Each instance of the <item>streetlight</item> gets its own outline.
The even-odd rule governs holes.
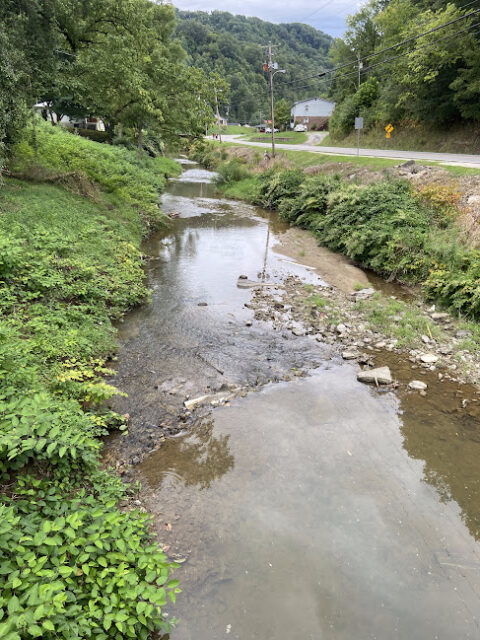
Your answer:
[[[271,125],[272,147],[272,157],[275,158],[275,148],[274,131],[275,127],[274,116],[274,102],[273,81],[273,77],[278,73],[286,73],[286,70],[280,69],[273,71],[272,66],[270,66],[270,83],[271,105]]]

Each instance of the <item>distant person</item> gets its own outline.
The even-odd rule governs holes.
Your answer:
[[[267,150],[265,150],[264,153],[264,159],[267,163],[270,159],[270,156]]]

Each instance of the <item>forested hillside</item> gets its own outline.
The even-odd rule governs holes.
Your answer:
[[[215,71],[230,83],[230,120],[243,122],[256,121],[269,113],[267,77],[262,68],[264,60],[263,46],[270,41],[277,45],[275,58],[281,68],[287,70],[287,74],[276,76],[276,96],[292,101],[310,95],[310,88],[295,89],[287,82],[298,76],[316,72],[321,68],[332,68],[328,55],[333,40],[330,36],[307,25],[297,23],[287,24],[274,24],[260,20],[218,11],[210,13],[178,11],[177,35],[188,54],[188,62],[208,72]]]
[[[338,105],[331,123],[331,132],[340,139],[352,131],[355,115],[363,115],[367,129],[383,126],[390,121],[398,127],[430,126],[439,129],[471,123],[473,131],[479,127],[480,115],[480,2],[432,0],[372,0],[347,21],[347,30],[343,38],[335,41],[331,53],[335,67],[341,67],[332,82],[313,78],[311,86],[330,86],[331,95]],[[360,89],[357,85],[357,55],[363,62]]]

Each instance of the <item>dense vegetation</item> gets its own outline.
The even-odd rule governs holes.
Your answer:
[[[85,140],[41,122],[23,136],[15,148],[11,171],[31,180],[6,179],[0,197],[0,293],[0,479],[2,490],[0,533],[0,635],[4,640],[66,638],[148,638],[155,629],[166,629],[162,608],[169,592],[174,600],[177,583],[169,580],[171,566],[156,544],[151,543],[146,517],[136,511],[120,511],[116,505],[126,490],[117,478],[99,469],[100,437],[112,428],[124,428],[125,419],[102,406],[118,391],[104,379],[112,374],[106,361],[115,348],[115,332],[111,321],[148,295],[143,280],[142,258],[139,247],[142,236],[159,218],[157,197],[167,175],[180,169],[169,160],[148,158],[138,159],[134,152]]]
[[[480,56],[479,13],[385,52],[378,53],[395,44],[437,28],[479,9],[478,3],[461,0],[390,0],[371,0],[347,21],[347,30],[343,38],[335,41],[331,53],[334,65],[343,67],[336,75],[331,86],[331,96],[338,103],[330,124],[330,131],[339,139],[352,132],[355,116],[362,115],[367,129],[381,127],[392,121],[397,128],[412,127],[419,122],[437,129],[447,127],[453,124],[471,123],[472,132],[478,131],[480,120],[480,95],[479,72]],[[360,89],[357,84],[356,61],[357,55],[363,57],[377,54],[364,60]],[[312,86],[318,86],[318,82],[313,81]]]
[[[228,160],[224,151],[216,151],[213,145],[197,145],[193,152],[196,159],[216,168],[219,174],[219,183],[228,193],[238,195],[266,208],[279,209],[282,216],[291,223],[313,231],[321,244],[350,257],[357,263],[370,268],[383,275],[406,283],[422,285],[426,295],[469,317],[480,318],[480,250],[472,244],[457,224],[458,212],[455,205],[459,195],[448,187],[425,187],[416,191],[409,182],[391,177],[366,185],[342,181],[338,176],[319,175],[308,178],[300,169],[270,169],[262,173],[254,172],[239,158]]]
[[[178,11],[179,20],[176,33],[188,54],[188,62],[208,73],[214,71],[227,80],[230,86],[229,110],[231,122],[251,122],[258,123],[268,116],[269,111],[267,74],[263,72],[262,65],[265,60],[264,47],[269,41],[278,45],[276,58],[280,67],[287,70],[286,76],[277,76],[276,97],[287,99],[289,104],[311,94],[311,89],[295,90],[285,82],[299,76],[317,72],[319,68],[331,68],[328,52],[333,41],[330,36],[307,25],[297,23],[287,24],[274,24],[255,18],[249,18],[220,11],[206,12]]]
[[[0,159],[7,154],[36,103],[46,103],[46,116],[54,122],[63,115],[74,117],[96,116],[104,121],[110,141],[115,137],[136,137],[141,151],[145,128],[167,142],[181,134],[200,135],[212,118],[215,89],[221,95],[226,86],[221,79],[213,74],[208,79],[202,70],[185,65],[185,53],[174,35],[175,15],[172,5],[142,0],[5,0],[0,5]]]

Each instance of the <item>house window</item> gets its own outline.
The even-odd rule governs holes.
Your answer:
[[[310,118],[306,117],[304,119],[304,124],[308,124],[309,123],[309,119]]]

